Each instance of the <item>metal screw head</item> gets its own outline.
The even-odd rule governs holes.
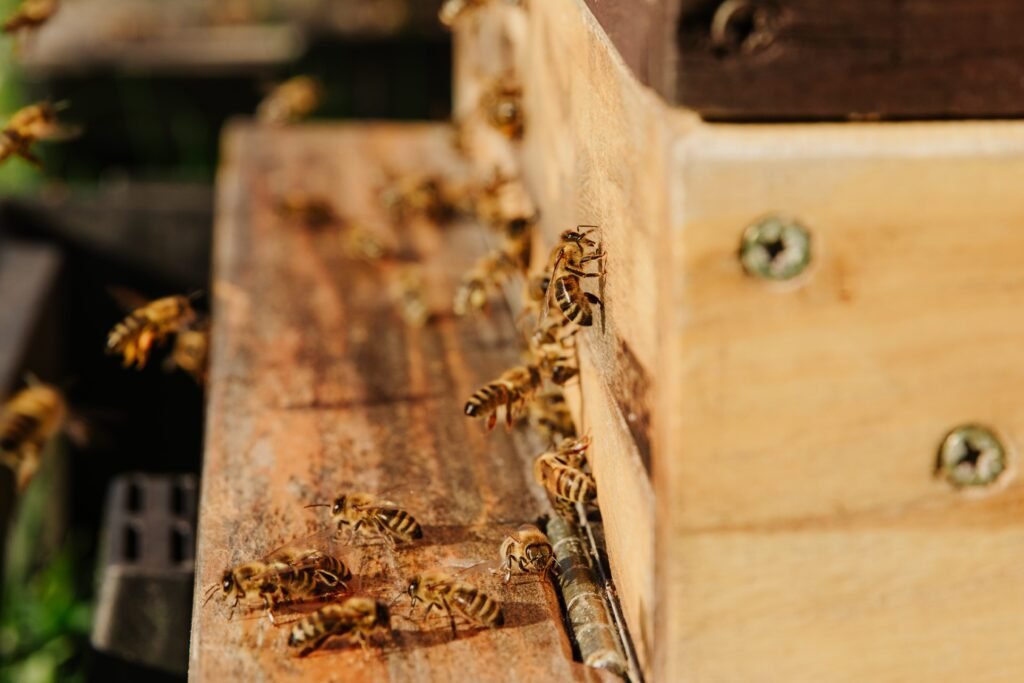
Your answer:
[[[801,273],[810,262],[810,235],[807,229],[794,219],[785,216],[774,215],[763,218],[748,226],[743,233],[740,252],[740,259],[748,274],[767,279],[780,280],[790,279]]]
[[[1006,468],[1006,454],[1003,445],[991,430],[979,425],[970,424],[960,426],[948,433],[942,443],[938,456],[937,473],[956,487],[983,486],[993,483]]]

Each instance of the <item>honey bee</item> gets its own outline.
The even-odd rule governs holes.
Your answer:
[[[578,226],[573,230],[568,230],[562,233],[559,243],[552,252],[551,284],[548,285],[547,295],[549,302],[552,297],[567,321],[583,327],[593,326],[593,316],[592,303],[603,307],[603,302],[595,295],[583,290],[580,282],[582,278],[600,277],[604,272],[588,272],[584,270],[587,263],[603,259],[606,255],[595,242],[586,236],[597,226]],[[552,306],[548,305],[544,309],[544,314]],[[580,228],[591,228],[582,232]]]
[[[0,132],[0,163],[12,156],[18,156],[37,166],[41,166],[41,161],[32,151],[33,144],[40,140],[51,140],[66,139],[76,134],[77,129],[59,124],[56,119],[57,111],[64,106],[45,102],[41,102],[21,109],[13,114]]]
[[[525,230],[515,236],[506,238],[504,245],[485,254],[463,278],[462,282],[455,295],[453,309],[456,315],[461,316],[465,315],[471,310],[481,310],[487,305],[490,292],[497,289],[514,273],[525,270],[529,263],[531,243],[531,233]]]
[[[596,483],[591,475],[583,470],[586,460],[586,451],[589,446],[589,437],[563,441],[555,451],[544,453],[537,457],[534,464],[534,478],[556,500],[571,503],[589,503],[595,501],[597,496]]]
[[[434,607],[446,613],[449,619],[453,635],[456,633],[455,617],[460,616],[476,625],[493,628],[503,626],[504,617],[500,604],[484,592],[467,582],[455,579],[441,570],[430,570],[415,577],[410,581],[407,592],[411,599],[413,611],[418,601],[423,601],[426,605],[426,617]]]
[[[247,562],[225,569],[219,584],[214,584],[208,589],[205,603],[215,596],[219,587],[223,601],[233,599],[231,605],[232,611],[239,605],[259,599],[273,620],[272,610],[282,604],[315,598],[326,594],[344,591],[352,577],[351,572],[342,560],[312,548],[284,547],[262,559]]]
[[[527,414],[529,421],[538,432],[546,439],[549,444],[554,444],[561,440],[577,438],[577,431],[572,414],[561,391],[549,391],[538,395],[529,405]]]
[[[347,637],[359,643],[366,650],[368,641],[377,631],[386,632],[390,631],[390,615],[387,605],[367,597],[356,596],[351,597],[340,603],[326,605],[295,623],[287,641],[290,648],[300,648],[297,656],[304,657],[321,647],[331,636]]]
[[[552,321],[542,328],[535,331],[530,340],[529,352],[534,364],[538,367],[542,375],[561,387],[579,373],[575,356],[575,349],[571,343],[572,337],[577,333],[577,328],[566,330],[560,321]]]
[[[397,284],[396,301],[399,312],[406,323],[415,327],[421,327],[429,323],[431,312],[423,296],[422,278],[418,270],[413,268],[405,268],[400,274]]]
[[[505,582],[509,581],[513,572],[528,574],[533,573],[545,574],[557,566],[552,546],[546,535],[533,524],[523,524],[502,542],[499,553],[505,573]]]
[[[410,513],[393,503],[379,499],[371,493],[355,492],[339,495],[331,506],[331,514],[339,532],[350,525],[352,534],[382,538],[392,548],[396,542],[410,542],[423,537],[422,527]],[[307,508],[329,506],[325,504],[306,505]]]
[[[19,32],[26,29],[34,29],[39,27],[53,16],[59,8],[59,0],[24,0],[18,8],[3,24],[2,31],[9,34]]]
[[[280,84],[269,93],[257,107],[256,116],[259,121],[270,124],[282,124],[295,122],[307,116],[320,105],[323,95],[323,89],[320,83],[315,78],[300,75],[289,79]]]
[[[514,79],[504,78],[496,81],[483,95],[480,103],[488,122],[505,137],[510,140],[518,140],[522,138],[525,126],[522,102],[522,88]]]
[[[24,137],[36,140],[45,140],[66,139],[75,135],[80,132],[77,127],[69,126],[58,121],[58,112],[68,107],[66,102],[54,103],[47,101],[43,101],[24,107],[13,114],[4,128],[15,132]]]
[[[163,342],[169,335],[179,331],[195,320],[195,313],[187,296],[170,296],[154,300],[134,310],[110,331],[107,341],[107,353],[123,355],[125,368],[135,365],[138,369],[144,368],[153,345]]]
[[[302,192],[292,191],[285,194],[276,201],[274,207],[275,212],[284,219],[296,222],[309,228],[321,228],[338,221],[338,217],[331,203],[324,198]]]
[[[378,198],[382,205],[391,215],[393,222],[400,224],[415,216],[422,216],[439,225],[447,224],[462,214],[468,213],[471,209],[471,196],[468,187],[430,175],[405,175],[398,177],[390,177],[387,182],[378,192]]]
[[[543,379],[540,368],[535,365],[520,365],[507,370],[497,379],[483,386],[472,395],[465,405],[464,414],[470,417],[488,416],[487,428],[492,430],[497,421],[498,410],[504,406],[506,425],[510,429],[515,418],[519,414],[542,385]]]
[[[165,368],[169,369],[178,368],[192,376],[198,384],[205,385],[207,377],[207,368],[209,348],[209,329],[208,322],[204,322],[192,328],[183,329],[177,333],[173,349],[165,364]]]
[[[31,480],[39,466],[42,450],[47,441],[56,435],[63,427],[67,411],[66,403],[60,391],[55,387],[30,379],[28,386],[15,394],[7,401],[0,413],[0,461],[11,469],[15,476],[19,490],[23,490]]]

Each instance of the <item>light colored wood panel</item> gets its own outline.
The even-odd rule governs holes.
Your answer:
[[[930,476],[940,440],[955,425],[976,420],[994,426],[1013,448],[1024,436],[1024,408],[1017,389],[1024,383],[1024,319],[1012,314],[1024,294],[1019,226],[1024,224],[1024,196],[1016,191],[1016,179],[1024,170],[1024,127],[1016,124],[883,125],[879,126],[707,127],[686,140],[680,179],[687,191],[679,231],[682,332],[675,344],[684,384],[678,407],[680,458],[673,461],[672,482],[696,493],[679,509],[687,524],[700,527],[828,515],[950,497],[948,487]],[[810,269],[794,283],[768,283],[745,275],[736,257],[741,229],[756,218],[777,210],[797,217],[812,231],[813,259]],[[1021,495],[1016,483],[1006,495]]]
[[[687,608],[670,616],[670,630],[677,635],[659,680],[699,683],[771,683],[957,681],[1006,682],[1019,680],[1024,660],[1018,641],[1024,619],[1019,607],[1024,598],[1020,557],[1024,549],[1024,528],[1020,524],[981,528],[924,529],[893,523],[839,529],[813,528],[768,533],[761,531],[686,535],[672,573],[670,602]]]

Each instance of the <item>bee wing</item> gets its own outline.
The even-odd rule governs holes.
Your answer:
[[[556,256],[549,274],[549,281],[548,286],[545,292],[544,303],[542,308],[538,325],[538,329],[542,329],[554,300],[554,291],[556,287],[558,269],[561,263],[564,259],[564,250],[561,245],[557,247],[557,258]]]
[[[130,312],[143,307],[149,303],[148,299],[137,291],[129,288],[111,285],[106,288],[108,293],[121,308],[126,312]]]

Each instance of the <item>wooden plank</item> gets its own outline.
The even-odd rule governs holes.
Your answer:
[[[663,459],[657,484],[660,518],[672,521],[659,531],[660,597],[687,610],[663,612],[661,626],[680,646],[663,654],[669,680],[753,680],[771,660],[776,680],[885,681],[939,678],[948,681],[1015,680],[1024,675],[1024,658],[1013,645],[1024,619],[1018,608],[1024,592],[1014,580],[1024,552],[1024,488],[1016,472],[1024,420],[1017,389],[1024,380],[1023,323],[1014,314],[1024,285],[1016,259],[1024,205],[1013,179],[1024,170],[1024,126],[1017,123],[701,127],[680,136],[671,185],[680,191],[666,248],[672,254],[671,289],[678,298],[667,324],[678,332],[664,352],[668,425],[663,438],[680,457]],[[792,283],[768,283],[745,275],[735,256],[744,225],[774,210],[794,215],[812,232],[811,270]],[[992,425],[1011,451],[1011,472],[984,491],[957,491],[933,474],[938,446],[947,432],[966,421]]]
[[[666,220],[666,132],[660,103],[632,78],[582,2],[530,3],[527,13],[498,3],[474,11],[457,24],[455,33],[456,113],[468,134],[475,163],[484,174],[492,167],[512,168],[507,175],[521,175],[540,212],[540,236],[535,252],[543,263],[561,231],[582,224],[601,226],[597,235],[607,253],[607,276],[590,289],[605,300],[604,319],[578,335],[583,370],[582,393],[574,388],[566,394],[594,442],[588,456],[596,478],[614,580],[639,657],[648,674],[654,654],[655,571],[654,562],[654,497],[650,478],[652,430],[659,325],[656,260],[658,239]],[[526,132],[522,145],[503,155],[475,109],[488,84],[511,70],[523,81]]]
[[[510,528],[543,512],[544,500],[530,482],[531,462],[502,431],[489,435],[461,413],[466,396],[518,357],[518,342],[509,316],[498,313],[492,320],[458,320],[446,314],[460,274],[482,250],[477,226],[459,223],[442,231],[421,221],[391,228],[375,197],[386,172],[458,172],[447,127],[422,125],[318,126],[270,130],[240,124],[227,132],[217,200],[212,357],[197,558],[197,586],[189,674],[193,681],[263,680],[451,681],[611,680],[573,661],[552,586],[535,581],[489,586],[503,602],[507,624],[496,630],[464,629],[452,640],[445,619],[423,623],[396,617],[391,644],[367,657],[356,648],[336,648],[299,660],[286,654],[286,632],[263,619],[228,619],[212,605],[202,608],[202,588],[218,580],[223,569],[325,526],[301,506],[332,498],[345,487],[375,491],[401,486],[402,501],[424,524],[425,542],[379,559],[388,569],[382,599],[395,599],[408,575],[428,567],[468,564],[497,557],[497,545]],[[336,199],[336,208],[354,223],[396,241],[405,261],[368,264],[344,259],[336,229],[308,230],[284,223],[270,208],[280,189],[296,187]],[[409,327],[397,316],[388,294],[408,265],[421,268],[425,301],[439,316],[424,328]],[[404,615],[404,600],[393,609]]]
[[[763,120],[878,118],[1019,117],[1024,111],[1024,94],[1018,86],[1024,67],[1024,44],[1017,29],[1024,17],[1024,7],[1012,0],[864,0],[853,2],[822,0],[643,0],[586,0],[626,63],[641,82],[651,85],[670,102],[696,110],[708,119]]]

